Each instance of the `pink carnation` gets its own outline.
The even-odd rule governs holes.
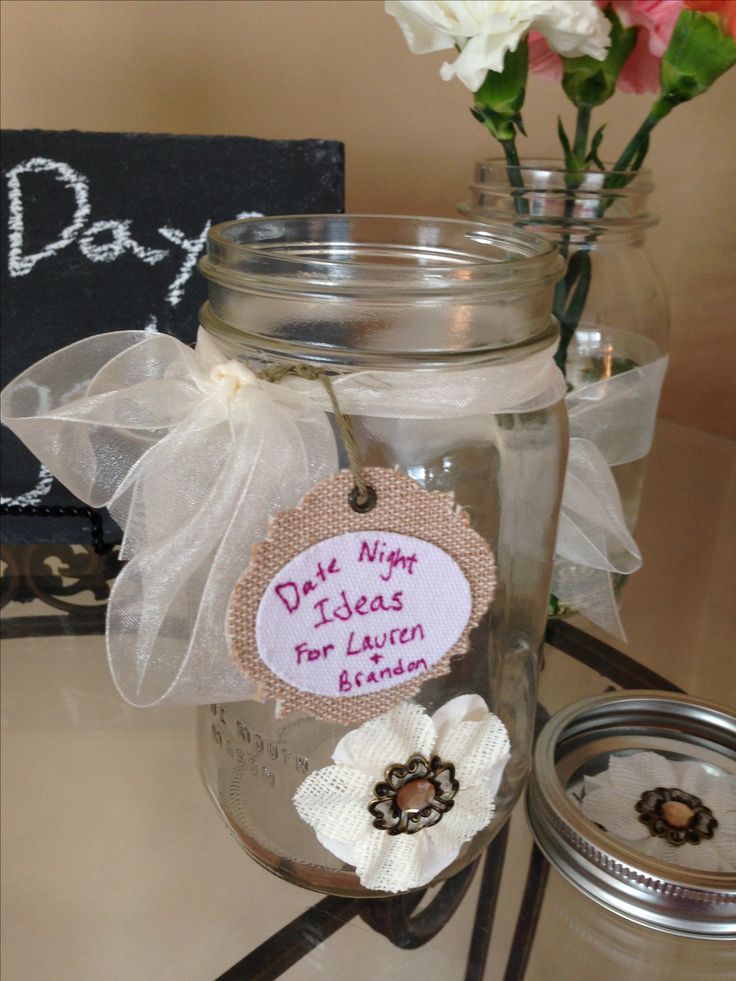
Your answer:
[[[618,88],[625,92],[657,92],[660,84],[660,62],[670,40],[675,24],[683,6],[682,0],[636,0],[629,2],[622,0],[613,0],[613,6],[624,26],[637,26],[639,30],[635,47],[625,64],[618,81]]]
[[[599,6],[607,7],[610,2],[625,27],[634,26],[639,28],[635,47],[627,60],[619,77],[617,86],[622,92],[658,92],[660,62],[669,42],[676,21],[683,6],[683,0],[598,0]],[[562,65],[560,57],[552,52],[541,35],[532,32],[529,37],[530,64],[532,71],[552,81],[559,81],[562,76]]]

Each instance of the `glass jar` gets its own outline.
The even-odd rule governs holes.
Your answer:
[[[558,380],[552,361],[558,335],[550,317],[553,289],[562,267],[555,248],[541,238],[506,227],[479,228],[475,223],[437,219],[339,216],[310,216],[242,220],[211,228],[201,269],[209,283],[209,302],[202,308],[201,323],[228,357],[246,360],[251,367],[299,362],[326,368],[335,379],[351,373],[381,371],[400,383],[418,377],[431,381],[439,408],[423,415],[409,410],[397,417],[380,411],[349,415],[362,466],[396,469],[428,490],[450,491],[495,555],[497,585],[491,608],[471,634],[468,652],[452,660],[450,672],[422,684],[413,700],[430,713],[460,694],[479,694],[507,728],[511,749],[491,820],[432,881],[447,878],[476,857],[503,824],[520,793],[529,764],[536,701],[537,661],[543,639],[557,515],[566,458],[567,428],[561,385],[554,394],[505,411],[447,415],[442,407],[450,377],[468,392],[483,370],[524,380],[527,365],[544,361]],[[223,815],[251,856],[281,877],[314,890],[348,896],[386,895],[362,886],[354,871],[323,846],[297,812],[291,799],[307,775],[330,764],[333,751],[348,728],[298,712],[278,717],[272,700],[207,705],[199,710],[199,751],[204,780]]]
[[[647,210],[647,199],[653,188],[649,171],[603,173],[594,171],[577,174],[557,168],[551,160],[511,169],[502,160],[483,160],[476,164],[470,199],[458,207],[461,213],[476,220],[507,223],[542,235],[557,244],[568,268],[555,290],[553,310],[562,327],[557,362],[566,375],[571,435],[592,440],[604,456],[617,483],[627,525],[633,533],[638,516],[646,456],[652,441],[660,388],[665,373],[668,336],[668,313],[664,288],[645,250],[645,233],[658,219]]]

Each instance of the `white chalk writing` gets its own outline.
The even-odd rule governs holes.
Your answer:
[[[28,276],[40,261],[48,259],[75,243],[83,256],[92,263],[112,263],[128,252],[150,266],[171,258],[173,250],[169,248],[153,248],[140,243],[133,234],[131,219],[105,219],[89,223],[91,212],[89,179],[67,163],[43,157],[35,157],[15,165],[7,174],[9,205],[9,237],[8,270],[11,277]],[[58,235],[36,252],[24,253],[24,208],[22,176],[31,173],[48,175],[73,194],[73,212],[69,221]],[[179,304],[205,245],[211,223],[208,219],[200,232],[190,238],[183,230],[165,224],[157,229],[157,234],[182,250],[184,256],[166,292],[165,301],[173,307]],[[237,218],[263,216],[259,211],[240,211]]]

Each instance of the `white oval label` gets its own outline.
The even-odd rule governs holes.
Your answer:
[[[366,512],[355,512],[349,503],[355,477],[346,470],[315,485],[296,507],[273,515],[266,537],[253,547],[249,564],[235,586],[228,609],[228,632],[234,662],[259,686],[258,699],[276,698],[279,713],[304,712],[316,717],[348,725],[375,716],[410,697],[429,679],[449,672],[451,658],[468,652],[470,632],[487,612],[495,588],[495,565],[489,545],[471,527],[468,515],[448,492],[426,491],[412,479],[389,468],[364,468],[364,477],[375,493],[374,506]]]
[[[300,691],[336,698],[363,695],[394,687],[429,671],[451,650],[466,629],[473,608],[469,582],[453,558],[437,546],[417,538],[384,531],[348,532],[319,542],[294,557],[273,577],[261,598],[256,617],[256,636],[259,656],[275,675]]]

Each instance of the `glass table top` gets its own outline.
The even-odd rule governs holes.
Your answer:
[[[555,871],[534,847],[521,803],[480,862],[448,883],[416,896],[367,902],[324,897],[285,884],[250,860],[227,830],[201,784],[196,767],[194,709],[178,707],[137,711],[124,704],[115,692],[105,663],[99,580],[114,569],[95,570],[92,550],[74,546],[52,555],[24,545],[5,553],[2,677],[3,793],[2,955],[4,981],[193,979],[349,978],[353,981],[400,978],[564,981],[582,979],[726,979],[736,975],[736,943],[678,938],[631,923],[588,900]],[[728,705],[736,704],[734,589],[736,582],[736,447],[721,439],[662,422],[648,466],[638,537],[645,565],[624,588],[622,616],[629,643],[618,641],[581,621],[551,621],[540,684],[540,718],[577,699],[619,687],[677,687]]]

